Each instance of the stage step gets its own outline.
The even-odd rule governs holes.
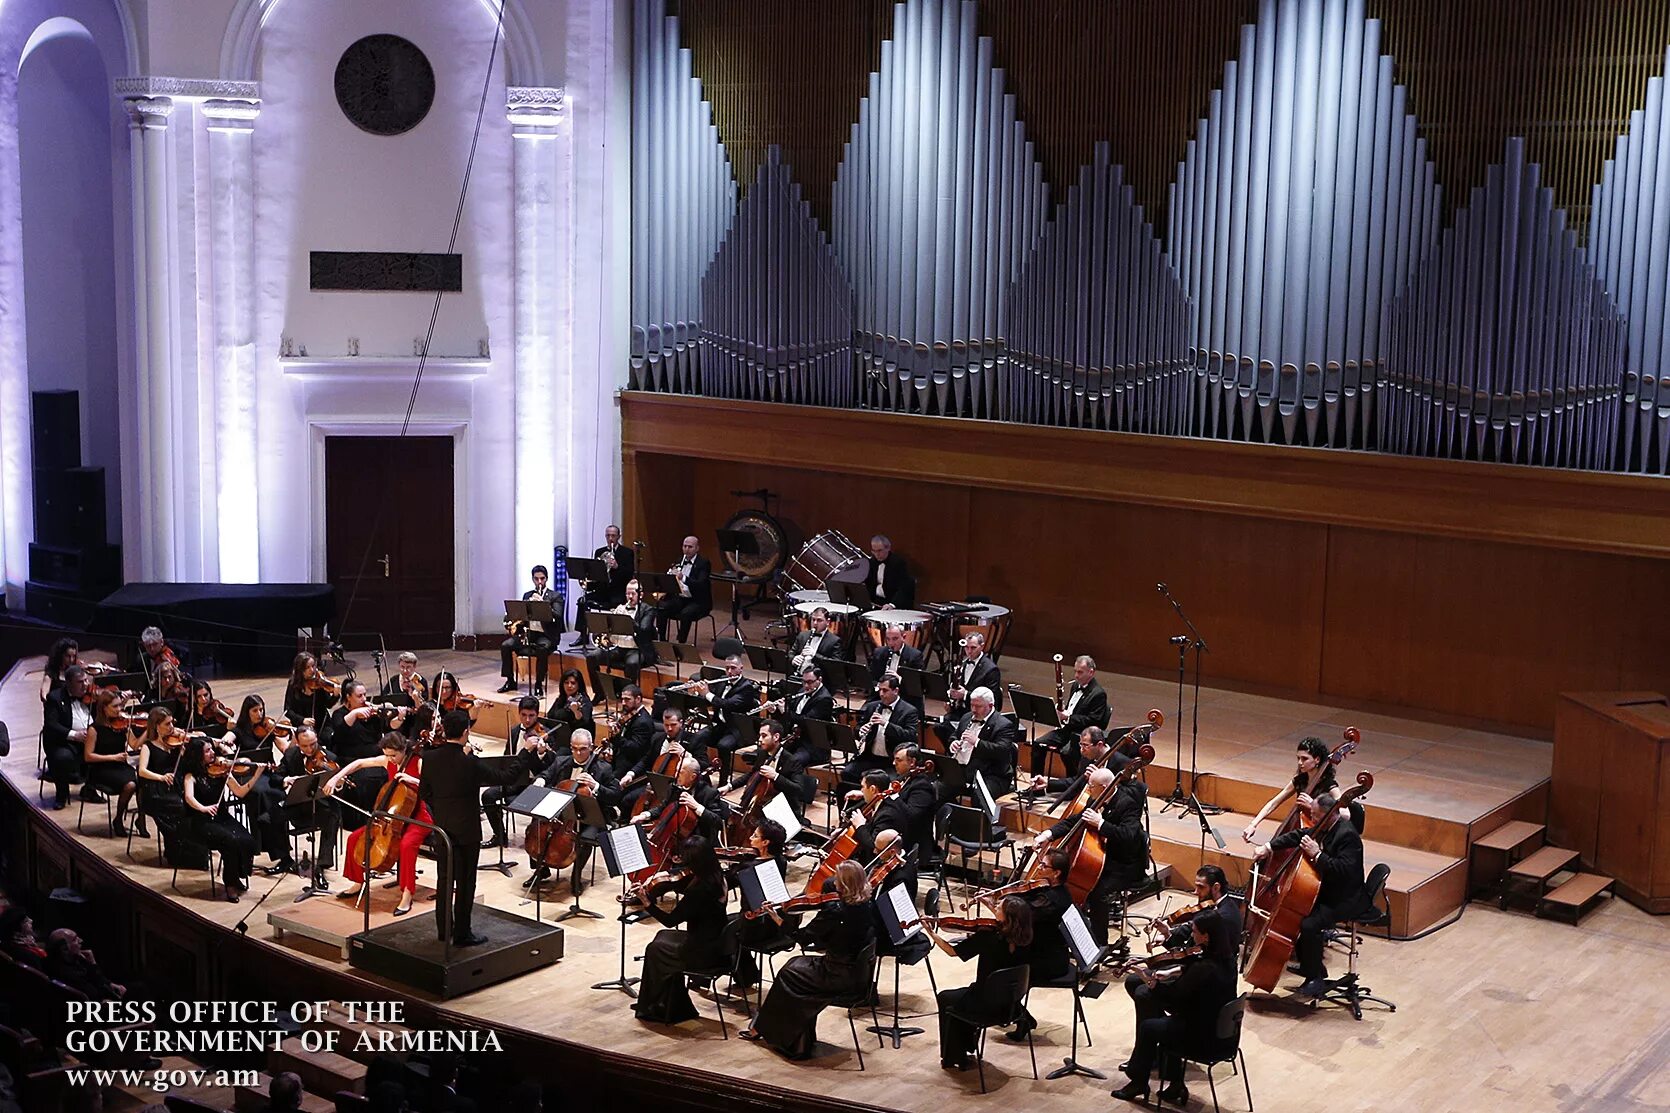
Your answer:
[[[240,1086],[235,1089],[233,1104],[234,1113],[267,1113],[270,1107],[268,1095],[273,1075],[263,1072],[256,1086]],[[336,1104],[333,1098],[322,1097],[304,1089],[300,1109],[301,1113],[335,1113]]]
[[[1525,848],[1526,844],[1534,840],[1540,841],[1546,830],[1545,824],[1514,820],[1505,823],[1490,832],[1474,839],[1473,847],[1512,854]]]
[[[1536,912],[1539,917],[1565,920],[1575,925],[1605,895],[1610,894],[1614,885],[1614,879],[1602,875],[1580,872],[1543,896],[1538,903]]]
[[[286,1040],[283,1049],[269,1053],[267,1068],[270,1073],[293,1071],[301,1077],[305,1089],[310,1092],[334,1094],[345,1090],[363,1096],[367,1066],[335,1052],[303,1050],[295,1039]]]
[[[1548,892],[1555,877],[1560,873],[1577,868],[1580,856],[1576,850],[1545,845],[1521,860],[1509,866],[1503,876],[1497,905],[1504,910],[1514,903],[1530,901],[1533,908],[1540,907],[1540,902]]]
[[[1470,849],[1469,893],[1476,895],[1500,895],[1507,869],[1543,843],[1546,832],[1546,825],[1518,820],[1511,820],[1475,840]]]

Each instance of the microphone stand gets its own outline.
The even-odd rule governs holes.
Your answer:
[[[1179,655],[1179,690],[1177,736],[1176,783],[1161,814],[1175,805],[1180,807],[1182,814],[1193,812],[1204,819],[1206,815],[1219,813],[1224,809],[1200,803],[1195,793],[1198,776],[1198,727],[1201,656],[1209,650],[1200,633],[1165,583],[1161,582],[1156,585],[1188,630],[1188,634],[1170,638],[1171,643],[1177,646]],[[1191,646],[1195,652],[1194,696],[1192,710],[1190,775],[1188,792],[1184,793],[1181,763],[1181,727],[1182,699],[1186,667],[1186,653]]]

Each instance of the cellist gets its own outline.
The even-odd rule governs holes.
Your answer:
[[[1117,775],[1103,766],[1091,771],[1086,790],[1091,799],[1106,796],[1099,808],[1091,807],[1083,815],[1086,839],[1099,838],[1106,862],[1085,903],[1090,933],[1098,946],[1107,946],[1108,926],[1115,895],[1139,887],[1147,871],[1150,847],[1141,821],[1146,807],[1146,784],[1134,777],[1125,777],[1110,794],[1109,790]],[[1079,816],[1070,813],[1033,840],[1034,851],[1041,854],[1056,840],[1065,836]]]
[[[382,736],[380,756],[358,758],[341,769],[327,782],[327,792],[338,797],[346,779],[359,770],[377,769],[385,773],[387,783],[401,782],[417,789],[421,782],[422,758],[414,748],[408,754],[408,741],[400,732],[392,731]],[[416,824],[406,824],[401,831],[397,873],[401,896],[393,915],[402,917],[411,911],[416,889],[416,862],[418,851],[428,834],[428,829]],[[363,873],[364,848],[362,842],[371,828],[369,823],[351,832],[347,838],[343,875],[353,886],[337,894],[341,899],[356,900],[369,889],[369,879]],[[425,822],[432,822],[428,809],[420,800],[414,817]]]
[[[1301,997],[1319,998],[1326,990],[1328,973],[1323,960],[1325,932],[1344,917],[1359,911],[1365,881],[1362,839],[1331,791],[1307,801],[1304,812],[1307,826],[1278,836],[1255,851],[1255,861],[1266,861],[1273,852],[1295,848],[1316,868],[1322,881],[1312,912],[1302,920],[1296,946],[1300,975],[1305,979],[1298,992]]]
[[[605,816],[612,815],[620,800],[621,790],[610,765],[595,753],[594,739],[590,731],[576,728],[570,737],[568,751],[555,751],[533,783],[547,788],[570,780],[590,788]],[[583,873],[595,844],[601,840],[603,832],[596,827],[584,826],[578,829],[579,838],[571,876],[572,891],[577,897],[583,890]],[[550,868],[542,862],[530,861],[533,873],[522,887],[531,889],[550,877]]]
[[[739,807],[758,797],[767,786],[759,783],[764,780],[783,797],[797,816],[803,816],[806,802],[801,791],[801,778],[804,773],[804,765],[796,753],[783,748],[783,729],[775,720],[767,719],[759,727],[757,749],[753,759],[757,766],[745,782]]]
[[[716,844],[727,813],[727,808],[718,791],[709,781],[701,777],[701,765],[695,757],[686,755],[681,761],[676,774],[676,791],[656,809],[644,811],[632,819],[633,823],[653,826],[670,810],[680,807],[690,807],[697,815],[696,832]],[[766,734],[762,728],[761,738],[762,744]]]

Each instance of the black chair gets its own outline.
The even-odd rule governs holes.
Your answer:
[[[873,987],[879,972],[879,962],[872,947],[866,953],[859,956],[861,961],[869,961],[872,975],[864,981],[861,988],[849,997],[836,999],[830,1004],[845,1010],[853,1040],[853,1044],[861,1072],[865,1070],[863,1055],[853,1014],[855,1010],[869,1008],[874,1026],[880,1028]],[[878,1050],[884,1045],[878,1032]]]
[[[980,1035],[975,1054],[981,1093],[986,1093],[983,1065],[988,1030],[993,1027],[1007,1028],[1017,1024],[1024,1009],[1030,986],[1030,967],[1022,965],[997,971],[987,977],[978,996],[979,1013],[971,1014],[954,1009],[949,1011],[953,1017],[979,1029]],[[1027,1040],[1034,1080],[1038,1078],[1034,1040],[1029,1030]]]
[[[1374,866],[1366,879],[1363,902],[1355,914],[1341,921],[1330,935],[1328,942],[1346,952],[1349,971],[1340,978],[1329,981],[1325,992],[1311,1003],[1313,1009],[1324,1000],[1339,1003],[1348,1009],[1356,1020],[1362,1020],[1362,1003],[1373,1002],[1395,1013],[1396,1004],[1386,999],[1374,996],[1369,987],[1360,983],[1357,969],[1362,927],[1386,927],[1390,921],[1389,912],[1380,902],[1390,870],[1389,865],[1382,863]]]
[[[734,977],[736,961],[736,955],[727,955],[719,962],[708,967],[690,968],[683,971],[683,977],[690,988],[707,988],[715,1004],[723,1039],[728,1040],[728,1023],[725,1016],[724,1009],[727,998],[719,991],[718,980],[723,977]],[[742,1005],[746,1009],[746,999]]]
[[[215,849],[200,841],[192,839],[186,835],[182,829],[174,834],[176,863],[172,867],[170,886],[175,892],[181,892],[176,884],[180,867],[178,860],[189,855],[194,859],[199,851],[205,855],[207,860],[206,869],[210,883],[211,899],[217,898],[219,894],[218,872],[216,859],[219,852]]]
[[[1213,1047],[1180,1049],[1161,1045],[1161,1056],[1175,1056],[1185,1063],[1195,1063],[1205,1069],[1215,1113],[1220,1109],[1215,1089],[1214,1071],[1217,1065],[1229,1063],[1234,1070],[1237,1059],[1246,1091],[1250,1113],[1254,1109],[1244,1054],[1240,1046],[1247,996],[1244,994],[1222,1006],[1218,1016]],[[1157,1100],[1157,1105],[1164,1105],[1163,1100]]]
[[[110,834],[114,835],[114,823],[116,800],[114,796],[108,793],[101,793],[104,797],[103,802],[107,810],[107,822]],[[78,793],[79,801],[76,829],[78,833],[84,833],[83,828],[85,809],[89,801],[85,795],[85,785],[82,793]]]
[[[1007,829],[993,824],[984,809],[948,803],[945,807],[944,857],[948,859],[954,847],[960,853],[962,869],[966,874],[970,857],[975,860],[975,875],[977,882],[985,882],[986,875],[983,865],[983,854],[991,851],[999,860],[1004,849],[1009,850],[1012,869],[1017,867],[1018,858],[1014,843]]]
[[[895,1049],[899,1049],[905,1036],[924,1033],[922,1028],[900,1025],[900,968],[905,965],[924,964],[930,980],[931,989],[937,999],[937,984],[931,962],[932,946],[908,946],[912,940],[907,939],[907,946],[902,952],[884,938],[885,949],[878,947],[876,968],[872,991],[874,1000],[879,1000],[879,987],[881,964],[884,959],[893,959],[895,966],[893,990],[892,1024],[887,1026],[878,1025],[874,1030],[878,1036],[891,1036]],[[911,938],[926,941],[925,937],[919,934]]]

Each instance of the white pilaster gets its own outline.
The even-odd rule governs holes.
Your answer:
[[[130,120],[135,251],[137,418],[138,450],[134,458],[138,537],[123,537],[124,546],[138,554],[136,576],[143,581],[175,580],[177,500],[180,496],[174,459],[181,433],[175,412],[174,385],[176,355],[169,309],[172,274],[171,214],[173,210],[167,124],[175,105],[168,97],[139,97],[126,100]]]
[[[558,307],[561,289],[569,277],[562,265],[569,224],[563,211],[569,192],[560,172],[559,145],[567,129],[561,89],[512,87],[507,90],[507,109],[513,142],[514,174],[514,421],[515,555],[519,579],[534,564],[549,564],[572,493],[558,481],[569,469],[563,466],[569,440],[563,427],[572,421],[569,378],[558,365],[569,349]]]
[[[200,107],[208,132],[210,251],[213,320],[214,440],[212,462],[218,545],[218,580],[230,583],[259,583],[257,443],[255,385],[253,126],[260,109],[258,101],[210,99]]]

